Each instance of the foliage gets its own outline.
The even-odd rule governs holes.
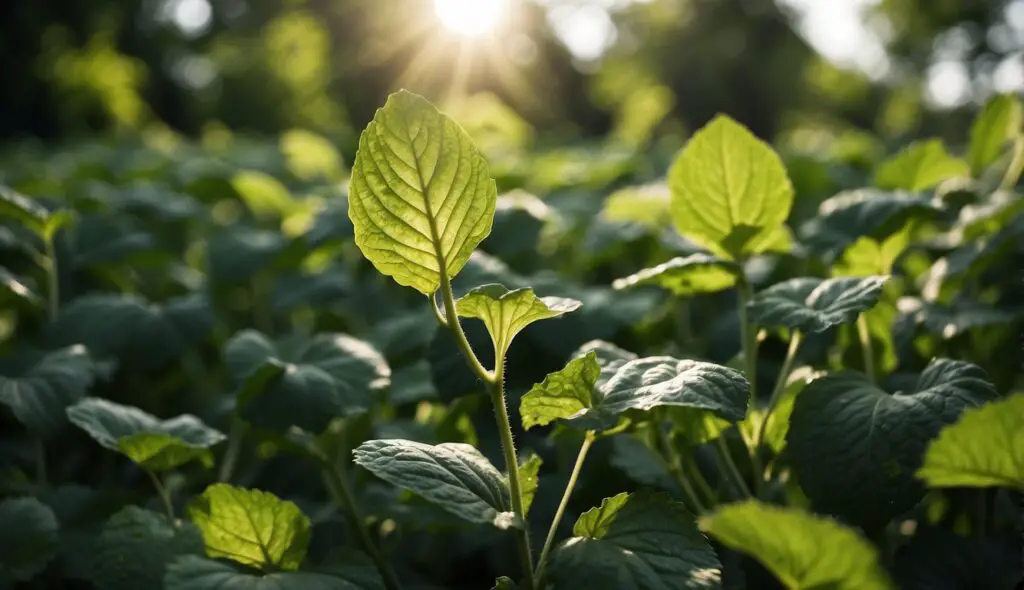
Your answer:
[[[172,153],[92,145],[8,170],[0,197],[0,274],[6,306],[0,316],[0,429],[7,467],[0,475],[0,587],[227,588],[374,590],[408,588],[556,589],[833,588],[997,587],[1011,568],[991,556],[1020,555],[1006,544],[1021,525],[1012,508],[1022,492],[1019,348],[1023,292],[1015,273],[1024,254],[1024,206],[1019,195],[1020,102],[999,96],[982,111],[963,150],[931,139],[897,151],[876,170],[830,177],[827,199],[807,195],[792,164],[740,124],[722,115],[697,132],[660,179],[641,159],[587,159],[578,187],[552,184],[551,154],[497,174],[466,131],[422,97],[403,91],[391,96],[363,133],[349,179],[330,141],[297,131],[268,146],[211,153],[188,146]],[[829,176],[840,163],[815,163]]]

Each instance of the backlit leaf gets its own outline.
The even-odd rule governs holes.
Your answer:
[[[662,264],[642,270],[632,275],[618,279],[613,282],[613,288],[619,290],[644,285],[655,285],[665,288],[675,295],[683,297],[703,293],[709,293],[724,290],[735,285],[739,269],[735,263],[702,253],[697,253],[686,257],[676,257]]]
[[[874,184],[882,189],[902,189],[916,192],[931,188],[948,179],[969,176],[970,170],[966,162],[948,154],[940,139],[933,139],[925,141],[913,142],[899,153],[882,163],[876,171]]]
[[[992,97],[975,119],[971,129],[968,151],[966,156],[975,177],[979,177],[986,168],[997,160],[1005,149],[1009,141],[1021,133],[1024,119],[1024,109],[1019,98],[1009,93]]]

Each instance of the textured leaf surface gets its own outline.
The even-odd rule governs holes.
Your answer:
[[[593,407],[593,391],[601,372],[595,352],[591,352],[583,356],[570,360],[564,368],[550,374],[540,383],[533,386],[521,399],[520,412],[524,429],[528,430],[535,426],[543,426],[560,419],[570,419]]]
[[[135,407],[121,405],[99,398],[84,398],[66,410],[71,422],[81,428],[103,447],[123,453],[142,468],[152,471],[160,471],[174,468],[195,459],[203,460],[207,465],[211,462],[209,448],[227,438],[222,433],[206,425],[196,417],[188,414],[165,420],[161,420]]]
[[[518,469],[520,480],[520,484],[523,500],[524,514],[528,515],[531,506],[539,485],[539,471],[542,465],[543,461],[538,455],[531,453],[526,460],[520,462]]]
[[[873,385],[862,374],[850,372],[832,374],[809,383],[795,401],[787,441],[787,450],[801,487],[818,511],[839,516],[851,523],[870,528],[882,526],[893,517],[911,508],[923,497],[925,487],[913,476],[921,464],[927,444],[947,425],[954,423],[964,409],[979,406],[997,396],[983,369],[965,362],[940,359],[929,365],[921,375],[914,392],[891,395]]]
[[[696,294],[716,292],[732,287],[736,283],[738,268],[734,262],[701,253],[697,253],[684,257],[676,257],[662,264],[642,270],[632,275],[618,279],[613,282],[613,288],[620,290],[646,285],[656,285],[668,290],[677,296],[691,296]]]
[[[776,507],[755,501],[744,501],[723,506],[700,520],[700,528],[730,548],[752,556],[770,571],[789,589],[826,588],[833,590],[888,590],[894,588],[878,561],[878,555],[869,542],[851,529],[842,526],[831,520],[815,516],[796,509]]]
[[[862,277],[841,277],[822,280],[808,277],[791,279],[772,286],[757,294],[749,305],[752,319],[756,324],[768,328],[786,327],[807,333],[820,332],[838,324],[855,322],[859,314],[872,308],[877,302],[888,277],[884,276]]]
[[[875,176],[875,185],[883,189],[901,189],[913,191],[920,191],[931,188],[948,179],[969,176],[971,170],[964,161],[948,154],[941,140],[933,139],[912,143],[900,152],[880,165]]]
[[[183,522],[180,529],[173,527],[166,516],[129,505],[109,518],[92,545],[93,554],[89,577],[95,587],[107,590],[135,590],[141,588],[160,588],[167,564],[178,556],[189,554],[201,555],[203,551],[203,540],[198,530],[191,523]]]
[[[604,500],[599,507],[589,510],[578,519],[573,529],[573,537],[560,544],[551,555],[550,578],[556,588],[589,588],[595,590],[667,590],[720,588],[721,566],[715,552],[697,529],[693,516],[683,506],[666,495],[642,492],[631,494],[623,493]]]
[[[672,193],[670,212],[677,231],[685,237],[722,257],[731,259],[772,250],[787,249],[778,247],[778,234],[783,228],[793,203],[793,189],[781,159],[770,147],[730,118],[719,115],[691,138],[668,172],[667,182]]]
[[[347,335],[324,333],[310,337],[296,336],[275,342],[255,330],[243,330],[234,336],[225,346],[225,359],[233,379],[239,388],[239,404],[243,417],[256,427],[279,430],[297,426],[311,432],[321,432],[332,419],[366,412],[390,384],[390,369],[383,356],[367,343]]]
[[[57,519],[51,509],[34,498],[13,498],[0,502],[0,584],[7,578],[17,581],[28,581],[44,569],[56,553],[59,543]]]
[[[1024,491],[1024,393],[1019,393],[998,401],[993,401],[981,407],[966,410],[955,424],[946,427],[928,447],[923,464],[916,475],[930,487],[1008,487]]]
[[[229,564],[193,556],[187,556],[178,559],[168,566],[163,582],[165,590],[383,590],[383,584],[360,584],[331,573],[315,572],[280,572],[262,575],[242,571]]]
[[[9,407],[17,419],[32,432],[44,436],[52,435],[67,423],[66,407],[78,401],[92,385],[96,369],[85,347],[77,345],[12,362],[9,370],[4,370],[0,377],[0,403]],[[20,371],[13,370],[19,365],[27,368]]]
[[[525,288],[510,290],[499,284],[488,284],[473,289],[456,301],[456,312],[459,316],[480,319],[487,328],[494,344],[496,358],[504,358],[509,346],[516,335],[533,322],[559,317],[580,308],[581,304],[578,300],[556,297],[537,297],[532,289]]]
[[[496,185],[489,175],[486,162],[463,129],[421,97],[405,90],[391,95],[361,135],[351,180],[349,199],[349,214],[354,226],[356,243],[366,258],[382,273],[425,294],[431,294],[440,287],[442,266],[448,277],[454,277],[465,264],[473,250],[491,231],[496,203]]]
[[[236,487],[225,484],[215,484],[210,486],[188,506],[188,516],[201,531],[205,544],[207,557],[216,558],[227,558],[242,564],[266,570],[297,570],[305,556],[311,533],[310,521],[295,504],[263,491]]]
[[[402,439],[366,441],[353,451],[354,461],[375,475],[394,485],[410,490],[455,515],[472,522],[493,524],[499,528],[506,528],[515,525],[508,488],[504,476],[473,446],[461,443],[430,445]]]
[[[989,100],[972,125],[967,155],[967,159],[973,173],[977,177],[990,165],[998,159],[1009,141],[1021,132],[1022,122],[1024,118],[1024,109],[1019,98],[1008,94],[996,96]]]

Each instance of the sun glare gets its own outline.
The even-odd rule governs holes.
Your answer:
[[[504,17],[507,7],[506,0],[434,0],[435,11],[440,22],[447,28],[453,32],[468,37],[478,37],[494,30]]]

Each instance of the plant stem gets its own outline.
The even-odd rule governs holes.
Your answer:
[[[785,389],[792,366],[802,341],[802,334],[798,331],[793,331],[791,337],[788,350],[768,403],[764,416],[758,425],[753,443],[753,452],[759,456],[767,424],[769,419]],[[759,490],[764,478],[763,470],[755,474],[755,485]],[[757,465],[760,467],[760,461]]]
[[[729,450],[723,433],[715,439],[716,448],[725,468],[729,473],[730,477],[736,480],[737,486],[741,493],[747,497],[754,497],[743,478],[741,473],[733,459]],[[754,463],[756,469],[760,469],[760,462],[759,459]]]
[[[858,316],[856,323],[858,334],[862,348],[862,352],[864,359],[864,366],[865,372],[871,382],[876,382],[876,376],[874,364],[874,359],[869,329],[865,315],[863,313]]]
[[[177,529],[178,526],[174,512],[173,504],[169,492],[155,473],[149,470],[145,470],[147,474],[150,478],[164,506],[165,511],[172,525]]]
[[[696,460],[689,463],[689,470],[685,464],[682,468],[686,471],[685,475],[695,483],[702,497],[706,499],[709,506],[713,506],[717,499],[716,494],[711,488],[701,472]]]
[[[45,447],[42,437],[38,435],[34,435],[33,440],[36,468],[36,474],[37,482],[40,486],[45,488],[48,484],[47,469]]]
[[[445,273],[441,273],[441,289],[445,314],[443,325],[450,330],[461,352],[478,378],[487,383],[495,383],[496,375],[484,368],[476,356],[471,347],[458,319],[454,298],[449,279]],[[495,359],[496,369],[503,364],[504,359]],[[437,316],[438,322],[443,318]],[[435,305],[432,298],[431,305]]]
[[[698,514],[704,513],[706,509],[689,481],[686,477],[682,470],[680,459],[678,453],[663,429],[658,422],[656,429],[658,441],[662,451],[663,457],[671,474],[691,505]]]
[[[755,328],[750,321],[747,307],[753,296],[752,289],[745,276],[741,273],[737,284],[738,292],[738,309],[741,334],[741,347],[744,364],[744,372],[750,387],[750,403],[756,403],[757,337]],[[726,465],[737,479],[739,487],[749,496],[751,495],[741,477],[737,468],[724,444],[724,439],[720,436],[717,442],[719,450]],[[756,481],[764,471],[756,445],[748,443],[741,430],[747,448],[753,472],[757,474]]]
[[[47,280],[47,295],[48,305],[47,310],[50,321],[54,320],[58,313],[60,297],[59,290],[59,282],[57,261],[55,248],[52,237],[47,237],[44,241],[45,252],[48,263],[46,268]]]
[[[547,558],[552,546],[557,530],[577,481],[588,452],[596,437],[594,431],[587,431],[564,492],[551,524],[539,558],[534,578],[538,587],[543,588],[543,583]]]
[[[1020,177],[1022,169],[1024,169],[1024,136],[1019,136],[1013,141],[1013,148],[1012,157],[1008,167],[1000,183],[999,188],[1005,190],[1010,190],[1015,186]]]
[[[344,511],[352,532],[364,551],[374,562],[387,590],[400,590],[401,586],[396,575],[371,537],[368,530],[363,526],[363,519],[357,507],[354,495],[350,487],[343,467],[340,461],[333,461],[321,470],[325,487],[336,505]]]
[[[229,482],[232,476],[238,460],[245,432],[245,423],[236,416],[233,415],[231,428],[228,437],[228,447],[225,453],[218,475],[218,481],[223,482]]]

